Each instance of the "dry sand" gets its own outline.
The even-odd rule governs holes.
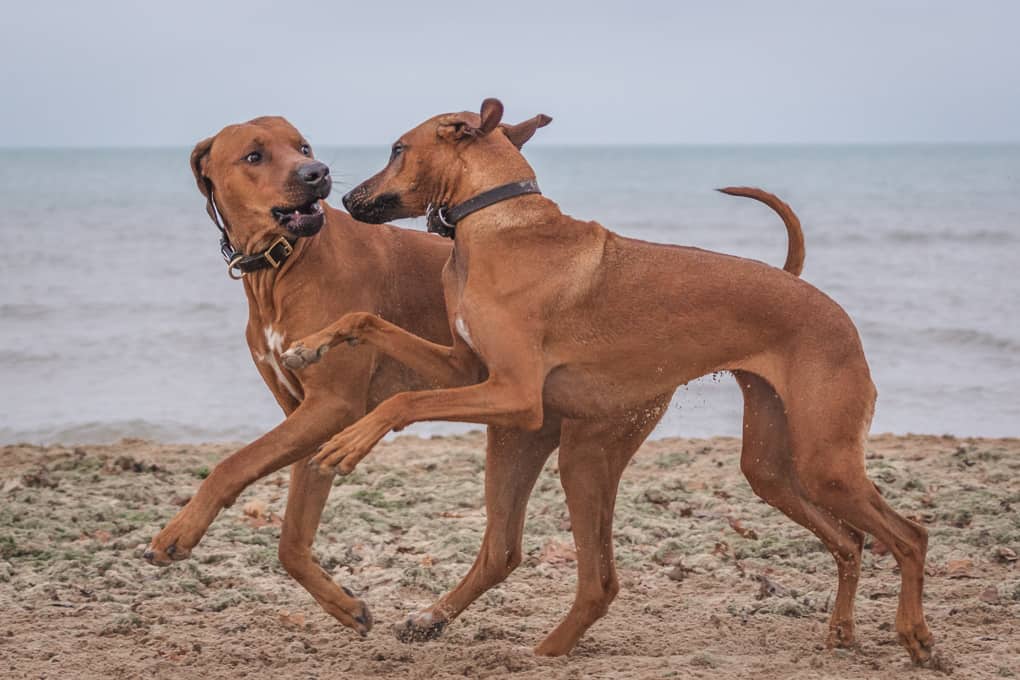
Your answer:
[[[531,498],[523,564],[506,583],[485,594],[436,642],[406,646],[393,638],[388,626],[454,584],[471,562],[483,530],[483,435],[425,439],[406,437],[384,444],[353,476],[337,482],[315,547],[325,568],[371,603],[377,627],[364,641],[334,622],[280,569],[275,550],[288,486],[286,474],[276,474],[252,488],[219,517],[191,560],[161,571],[140,561],[141,547],[186,500],[210,467],[234,447],[226,444],[192,446],[126,441],[111,446],[57,447],[10,446],[0,450],[0,678],[379,678],[512,677],[529,678],[922,678],[939,672],[912,668],[892,629],[899,585],[893,558],[868,542],[857,608],[860,649],[830,651],[821,646],[834,593],[835,567],[814,537],[756,499],[739,473],[737,439],[666,440],[647,443],[625,476],[616,513],[616,538],[623,591],[569,659],[540,659],[529,651],[570,607],[575,580],[569,525],[553,456]],[[869,472],[895,507],[930,527],[926,608],[946,670],[961,678],[1018,677],[1020,669],[1020,440],[877,436],[869,442]]]

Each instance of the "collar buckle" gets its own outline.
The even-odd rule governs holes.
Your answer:
[[[444,237],[453,237],[455,233],[455,225],[449,221],[447,214],[447,206],[434,206],[430,205],[427,211],[426,216],[427,230],[431,233],[436,233]]]
[[[256,254],[248,255],[241,253],[232,253],[227,260],[227,271],[230,278],[236,280],[242,279],[250,272],[265,268],[279,269],[294,251],[294,246],[285,236],[280,236],[264,250]]]
[[[280,236],[263,252],[262,256],[269,264],[274,269],[278,269],[283,262],[293,253],[293,247],[284,236]],[[274,249],[282,245],[283,251],[278,259],[273,257],[272,252]]]

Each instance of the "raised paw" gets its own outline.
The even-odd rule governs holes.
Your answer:
[[[405,620],[394,625],[392,630],[397,639],[405,643],[422,642],[439,638],[449,622],[445,619],[439,618],[429,611],[421,611],[408,615]]]
[[[322,445],[318,452],[310,458],[309,464],[313,466],[319,466],[323,472],[334,472],[341,475],[347,475],[351,473],[359,462],[366,456],[385,433],[385,429],[380,432],[372,426],[362,421],[344,430]]]
[[[311,349],[303,345],[300,340],[280,356],[285,367],[291,370],[299,370],[307,366],[318,362],[329,351],[330,347],[328,344],[321,344],[316,349]]]

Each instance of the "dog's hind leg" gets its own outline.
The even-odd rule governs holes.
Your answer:
[[[574,604],[565,618],[535,649],[537,655],[557,656],[569,653],[587,629],[606,613],[619,588],[615,565],[612,529],[616,497],[620,478],[630,459],[653,429],[667,408],[671,394],[667,394],[620,417],[595,421],[565,420],[563,426],[559,457],[560,480],[565,492],[577,554],[578,585]]]
[[[927,530],[899,515],[887,504],[866,474],[864,457],[865,437],[875,398],[874,388],[864,371],[855,371],[853,365],[845,365],[843,372],[823,382],[797,381],[787,408],[795,472],[807,498],[845,523],[871,535],[889,547],[901,569],[901,587],[896,623],[899,641],[907,649],[914,663],[922,664],[931,660],[933,639],[924,617],[922,601],[925,559],[927,550]]]
[[[838,570],[837,594],[829,625],[828,645],[833,646],[851,646],[854,641],[854,602],[860,575],[863,536],[861,532],[808,501],[795,475],[783,402],[769,383],[755,374],[735,370],[734,374],[744,395],[743,439],[741,461],[741,469],[756,495],[817,536],[833,556]]]
[[[473,566],[457,586],[430,607],[411,615],[394,627],[394,634],[404,642],[420,641],[438,637],[446,626],[483,593],[504,580],[519,564],[522,558],[521,543],[527,502],[535,482],[545,462],[559,441],[561,419],[548,413],[543,426],[539,431],[526,431],[492,426],[488,430],[485,477],[486,528],[481,547]]]
[[[332,487],[333,478],[310,468],[303,460],[291,465],[291,480],[279,547],[279,558],[286,571],[308,591],[324,610],[342,623],[364,636],[372,628],[372,618],[367,606],[347,589],[337,585],[329,575],[319,565],[312,553],[311,548],[321,517],[322,512]]]

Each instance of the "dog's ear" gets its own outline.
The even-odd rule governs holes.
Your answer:
[[[207,200],[206,209],[211,219],[219,226],[219,221],[214,207],[212,201],[212,182],[204,175],[204,163],[210,151],[215,138],[211,137],[198,142],[191,153],[190,162],[191,166],[198,189]]]
[[[544,114],[538,114],[532,118],[514,125],[502,124],[499,127],[513,144],[519,149],[534,135],[538,128],[546,126],[552,121],[551,117]]]
[[[469,114],[451,114],[444,117],[438,126],[437,131],[438,136],[451,142],[458,142],[465,139],[475,137],[479,135],[479,130],[473,126],[473,115]]]
[[[478,131],[483,135],[487,135],[497,128],[501,121],[504,110],[502,103],[498,99],[492,98],[488,98],[482,101],[480,112],[481,123]]]
[[[482,103],[480,115],[480,124],[475,128],[472,114],[451,114],[443,118],[438,127],[437,134],[441,137],[453,142],[458,142],[465,139],[481,137],[487,135],[498,127],[503,113],[503,106],[499,100],[492,98],[487,98]]]
[[[190,163],[199,191],[208,198],[210,192],[208,184],[208,180],[204,175],[204,162],[210,151],[215,138],[211,137],[197,143],[192,152],[190,158]]]

